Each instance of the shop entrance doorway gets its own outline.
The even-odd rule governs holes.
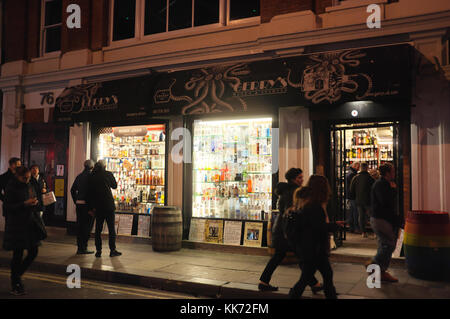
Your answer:
[[[367,235],[365,237],[359,226],[359,214],[357,211],[352,214],[352,209],[350,203],[349,196],[350,183],[347,175],[350,171],[350,166],[355,163],[367,163],[369,172],[374,179],[379,179],[379,166],[385,163],[390,163],[395,166],[396,172],[402,172],[399,168],[398,144],[399,126],[399,122],[383,122],[375,123],[340,124],[335,124],[331,125],[330,135],[331,145],[331,157],[330,161],[331,165],[330,180],[333,195],[331,203],[334,220],[344,220],[351,223],[350,227],[343,229],[335,235],[335,242],[338,247],[345,245],[347,243],[353,243],[357,249],[376,249],[376,244],[375,237],[370,226],[369,217],[364,218]],[[396,174],[397,178],[396,183],[399,190],[402,189],[400,174]]]

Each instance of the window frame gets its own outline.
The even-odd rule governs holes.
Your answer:
[[[46,13],[45,11],[46,3],[51,2],[56,0],[41,0],[41,4],[40,35],[40,45],[39,52],[41,57],[47,57],[56,56],[60,54],[61,52],[61,46],[62,42],[60,38],[60,46],[59,50],[52,51],[50,52],[46,52],[46,43],[47,29],[54,28],[59,26],[60,28],[61,34],[62,36],[62,23],[63,15],[61,11],[61,21],[60,23],[47,26],[45,26],[45,18]]]
[[[168,30],[169,18],[169,10],[166,10],[166,31],[158,33],[145,35],[145,0],[136,0],[135,33],[135,37],[121,40],[113,40],[114,22],[114,0],[110,0],[109,15],[109,28],[108,47],[118,47],[137,44],[142,41],[147,42],[151,42],[175,38],[201,34],[218,31],[227,27],[232,27],[251,24],[251,25],[260,23],[260,16],[246,18],[233,20],[230,20],[230,0],[219,0],[219,22],[206,25],[198,26],[194,26],[195,18],[195,0],[192,3],[192,8],[191,27],[170,31]],[[170,0],[166,0],[166,6],[168,7]]]

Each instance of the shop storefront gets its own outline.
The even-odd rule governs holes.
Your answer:
[[[156,205],[174,205],[173,196],[181,197],[175,204],[183,210],[183,238],[192,242],[264,248],[268,244],[267,233],[276,199],[272,191],[277,183],[283,181],[285,172],[292,166],[304,168],[306,175],[316,173],[326,175],[333,189],[333,197],[328,210],[335,220],[346,219],[344,181],[345,167],[356,161],[366,161],[373,170],[386,162],[393,163],[398,171],[399,207],[409,207],[409,131],[411,98],[411,46],[400,45],[319,53],[294,57],[223,65],[106,82],[85,84],[66,89],[57,100],[55,114],[57,122],[77,123],[70,129],[84,131],[84,158],[104,159],[118,181],[118,189],[113,191],[118,215],[118,234],[149,237],[152,209]],[[300,137],[309,143],[293,145],[290,141]],[[177,154],[183,157],[181,165],[173,162]],[[337,236],[338,241],[346,239],[344,233]],[[183,134],[172,134],[179,129],[183,130]]]
[[[407,189],[403,179],[404,162],[408,168],[409,158],[404,156],[400,141],[407,139],[404,128],[409,122],[411,90],[411,48],[407,45],[393,46],[320,53],[291,58],[218,66],[165,74],[157,84],[152,107],[154,113],[182,114],[184,118],[184,126],[193,136],[190,151],[192,162],[184,163],[183,196],[184,238],[196,242],[263,247],[267,245],[267,229],[273,205],[272,191],[289,167],[279,164],[278,157],[284,151],[281,145],[294,128],[284,128],[280,113],[285,107],[302,106],[307,108],[312,127],[312,145],[310,150],[314,158],[315,173],[326,175],[332,185],[334,197],[328,211],[337,220],[345,219],[345,193],[343,181],[346,166],[355,161],[365,161],[374,169],[386,162],[392,162],[400,172],[398,185]],[[398,203],[404,203],[402,191]],[[340,234],[337,239],[345,239],[345,234]],[[286,136],[278,136],[281,128]],[[282,165],[285,169],[279,172]]]
[[[112,191],[116,206],[116,232],[120,235],[148,238],[151,236],[151,211],[154,206],[163,206],[167,204],[167,163],[168,146],[166,136],[168,132],[168,119],[153,119],[148,113],[148,105],[154,84],[155,76],[138,77],[99,83],[91,83],[68,88],[58,97],[56,104],[55,121],[74,123],[74,127],[84,125],[87,138],[80,152],[84,153],[84,158],[90,158],[95,161],[104,160],[106,164],[106,169],[114,174],[118,187]],[[74,171],[72,178],[82,171],[82,159],[75,164],[80,167],[79,171]],[[73,226],[74,218],[68,226]]]

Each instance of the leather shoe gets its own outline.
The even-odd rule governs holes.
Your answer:
[[[319,286],[310,286],[313,293],[315,295],[320,291],[324,289],[323,285],[320,284]]]
[[[89,254],[93,254],[94,252],[95,251],[82,250],[78,250],[77,253],[78,255]]]
[[[261,282],[258,286],[259,291],[278,291],[278,287],[273,286],[269,284],[262,284]]]
[[[101,257],[102,252],[101,251],[97,251],[95,255],[95,257],[98,257],[96,258]]]
[[[115,250],[110,252],[110,257],[112,257],[121,256],[122,254],[123,253],[116,251],[118,250]]]
[[[386,272],[387,271],[381,273],[381,281],[384,282],[389,282],[394,283],[398,282],[398,279],[389,274],[390,273]]]

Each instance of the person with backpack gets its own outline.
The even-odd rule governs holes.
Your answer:
[[[293,198],[297,199],[295,208],[295,229],[292,231],[287,231],[287,237],[293,242],[297,256],[302,260],[302,273],[300,279],[290,290],[289,294],[290,298],[296,299],[301,297],[305,288],[311,281],[317,269],[321,273],[324,280],[323,285],[324,292],[327,299],[337,299],[337,294],[333,282],[333,272],[329,260],[330,248],[329,233],[336,231],[338,229],[338,225],[342,227],[345,223],[334,224],[330,223],[325,209],[331,195],[331,190],[328,181],[324,176],[318,175],[312,175],[309,180],[306,189],[301,189],[296,191]]]
[[[285,177],[288,181],[288,183],[279,182],[274,191],[274,192],[279,198],[277,203],[277,207],[279,210],[279,214],[274,223],[272,230],[272,242],[275,249],[275,253],[271,258],[265,268],[260,278],[260,282],[257,288],[261,291],[277,291],[279,287],[275,287],[269,284],[273,273],[277,267],[281,264],[287,253],[287,251],[292,250],[289,246],[288,242],[284,235],[282,226],[283,222],[283,215],[286,209],[292,206],[293,198],[293,194],[296,189],[302,186],[303,182],[303,171],[298,168],[291,168],[286,172]],[[322,287],[315,278],[311,283],[311,287],[314,293],[316,293],[322,289]]]

